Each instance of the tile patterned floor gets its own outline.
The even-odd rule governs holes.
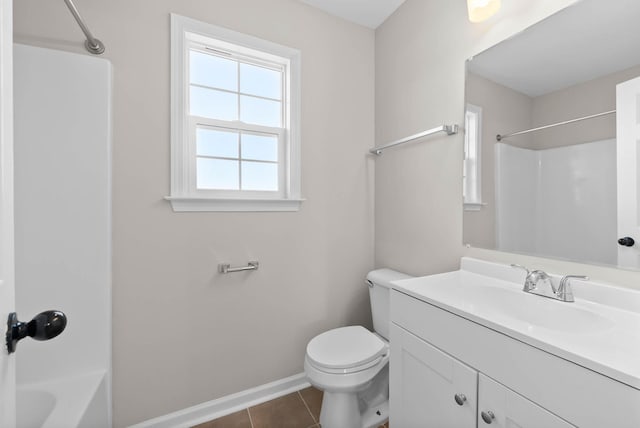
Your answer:
[[[198,425],[192,428],[320,428],[319,418],[322,400],[322,391],[311,387],[304,389],[220,418]],[[388,423],[379,428],[389,428]]]

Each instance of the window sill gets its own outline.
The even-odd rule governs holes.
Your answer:
[[[189,197],[177,197],[167,196],[164,199],[170,202],[174,212],[288,212],[299,211],[302,203],[305,199],[220,199]]]

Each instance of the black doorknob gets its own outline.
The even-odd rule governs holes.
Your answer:
[[[618,244],[622,246],[632,247],[635,243],[634,239],[630,237],[625,237],[618,239]]]
[[[51,339],[59,335],[65,329],[67,322],[67,318],[63,312],[54,310],[50,310],[41,313],[37,315],[30,321],[26,323],[19,321],[15,312],[9,314],[7,325],[6,342],[8,353],[13,353],[16,349],[18,341],[28,336],[36,340],[43,341]]]

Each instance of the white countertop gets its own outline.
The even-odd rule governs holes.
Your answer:
[[[586,281],[572,280],[575,303],[563,302],[528,293],[522,291],[525,275],[508,266],[464,257],[461,270],[440,274],[397,281],[392,282],[394,289],[540,349],[626,384],[640,390],[640,291]],[[556,284],[560,277],[552,275]]]

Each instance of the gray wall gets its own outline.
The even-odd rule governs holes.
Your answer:
[[[374,31],[350,24],[293,0],[80,0],[77,5],[95,35],[107,45],[104,57],[112,61],[114,74],[113,141],[113,325],[114,425],[121,427],[302,372],[306,342],[321,331],[346,324],[371,324],[367,290],[362,278],[373,265],[373,163],[366,155],[374,140]],[[307,200],[297,213],[174,213],[163,197],[169,193],[170,174],[169,107],[169,12],[176,13],[260,37],[302,50],[302,194]],[[15,1],[15,33],[18,41],[84,53],[81,33],[62,2]],[[260,260],[259,272],[222,276],[216,273],[217,263],[243,264],[251,260]]]

